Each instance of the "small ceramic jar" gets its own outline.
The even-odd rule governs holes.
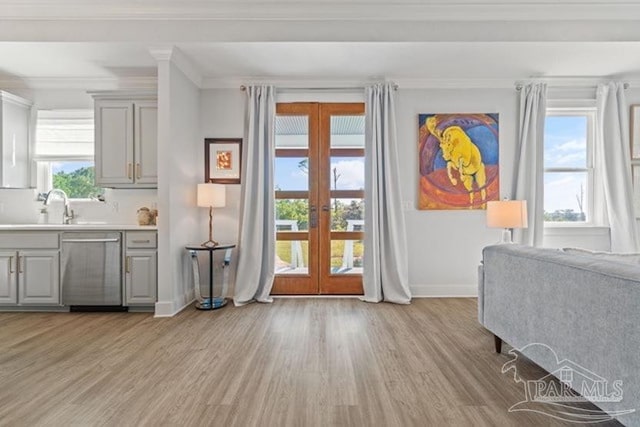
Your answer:
[[[137,220],[139,225],[152,225],[154,217],[153,216],[149,208],[145,207],[141,207],[137,212]]]

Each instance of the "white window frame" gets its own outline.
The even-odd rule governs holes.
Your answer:
[[[601,216],[595,211],[598,204],[596,199],[599,199],[599,195],[596,190],[598,177],[596,176],[595,159],[596,115],[596,107],[548,107],[546,111],[545,122],[547,117],[578,116],[587,116],[586,152],[587,156],[586,168],[554,167],[543,167],[543,180],[547,173],[566,173],[587,172],[587,187],[585,190],[585,196],[587,199],[587,205],[584,209],[586,221],[544,221],[544,227],[591,227],[601,225],[598,220]]]
[[[90,156],[51,156],[35,158],[34,161],[34,166],[36,182],[36,188],[39,193],[46,193],[52,189],[53,189],[53,184],[52,179],[53,177],[51,164],[55,162],[67,162],[76,161],[95,162],[94,157]],[[93,200],[88,198],[70,198],[70,200]]]
[[[57,162],[70,162],[74,161],[93,162],[95,168],[95,156],[87,155],[82,155],[66,154],[64,155],[34,155],[32,162],[32,182],[34,182],[36,188],[39,193],[46,193],[53,189],[53,184],[52,163]],[[77,112],[80,115],[86,114],[91,111],[90,109],[74,110],[68,110],[62,109],[58,110],[62,118],[66,115],[72,115]],[[34,122],[33,126],[34,136],[37,132],[37,114],[33,117]],[[86,198],[71,198],[68,200],[81,201],[94,201],[94,199]],[[33,146],[35,147],[36,142],[34,139]]]

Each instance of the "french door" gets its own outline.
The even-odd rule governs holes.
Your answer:
[[[364,208],[364,103],[288,103],[277,105],[276,128],[275,188],[276,206],[276,277],[271,294],[309,295],[317,294],[362,294],[362,271]]]

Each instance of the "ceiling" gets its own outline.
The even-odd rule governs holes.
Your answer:
[[[355,42],[242,42],[224,43],[184,43],[176,45],[204,78],[215,79],[221,82],[242,79],[371,79],[383,77],[394,79],[521,79],[537,76],[569,76],[573,77],[616,76],[640,76],[640,42],[557,42],[553,43],[533,42],[480,42],[476,43],[450,42],[437,43],[427,42],[371,43]],[[140,77],[154,77],[156,73],[156,61],[150,53],[148,45],[139,43],[37,43],[5,42],[0,45],[0,80],[61,78],[98,79]]]
[[[640,74],[640,2],[587,0],[458,0],[454,3],[442,0],[298,0],[152,0],[96,2],[77,0],[0,0],[0,87],[16,81],[33,86],[44,80],[87,83],[92,80],[155,79],[157,62],[149,50],[177,48],[190,69],[209,87],[226,87],[254,80],[367,80],[385,78],[397,80],[479,79],[510,80],[537,77],[629,77],[637,79]]]

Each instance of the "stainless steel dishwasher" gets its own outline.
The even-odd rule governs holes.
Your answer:
[[[62,233],[61,242],[62,249],[61,260],[61,281],[62,303],[69,306],[72,311],[94,310],[98,311],[125,310],[122,306],[122,245],[121,232],[68,232]]]

